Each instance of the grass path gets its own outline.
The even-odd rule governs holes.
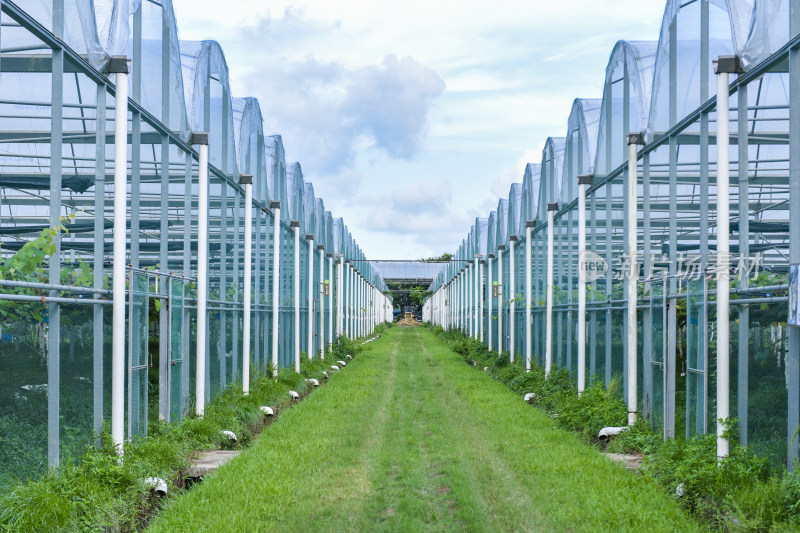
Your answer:
[[[392,328],[320,389],[269,427],[252,447],[187,494],[172,501],[152,525],[153,531],[367,531],[695,531],[698,527],[679,510],[677,504],[644,479],[617,466],[552,422],[545,414],[529,406],[487,375],[470,366],[425,328]]]

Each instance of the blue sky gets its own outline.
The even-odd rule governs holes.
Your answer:
[[[607,60],[616,40],[657,40],[664,4],[661,0],[596,0],[457,2],[452,0],[388,2],[339,1],[264,2],[260,0],[174,0],[181,40],[215,39],[221,43],[229,66],[234,97],[257,96],[265,119],[265,132],[282,134],[288,163],[299,160],[306,178],[336,217],[341,215],[368,258],[415,258],[455,251],[477,216],[486,217],[514,181],[521,181],[526,162],[538,162],[547,136],[564,136],[573,98],[600,98]]]

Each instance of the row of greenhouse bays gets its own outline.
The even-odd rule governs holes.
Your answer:
[[[459,327],[487,342],[492,328],[496,350],[498,319],[503,319],[502,350],[509,350],[509,326],[513,324],[516,358],[525,360],[525,225],[531,226],[532,359],[544,367],[546,251],[547,233],[552,231],[554,242],[553,364],[577,377],[578,176],[593,176],[587,194],[586,248],[607,261],[609,272],[587,284],[586,368],[589,380],[617,381],[621,399],[626,385],[624,261],[628,133],[643,132],[645,147],[638,147],[637,246],[639,270],[638,409],[656,431],[671,436],[715,431],[716,343],[715,280],[690,275],[692,268],[712,268],[716,247],[716,109],[703,103],[716,98],[716,79],[713,62],[721,55],[738,55],[745,74],[758,73],[730,95],[732,264],[736,268],[740,259],[756,270],[732,279],[736,288],[748,283],[770,288],[750,295],[761,300],[746,307],[735,301],[743,296],[733,295],[731,311],[731,416],[739,420],[739,440],[766,456],[775,465],[787,464],[787,443],[791,433],[787,392],[798,389],[797,376],[787,370],[788,347],[787,306],[789,240],[800,237],[789,233],[789,78],[785,61],[775,61],[790,38],[789,0],[757,2],[667,1],[658,42],[619,41],[613,49],[607,66],[602,98],[576,98],[567,122],[567,137],[549,137],[545,143],[540,163],[527,164],[521,183],[512,183],[509,193],[486,218],[477,218],[454,256],[456,260],[430,285],[434,295],[428,302],[428,316],[448,327]],[[452,299],[452,280],[461,279],[476,257],[487,263],[481,271],[481,301]],[[676,302],[677,316],[672,333],[664,318],[667,302]],[[675,337],[673,375],[664,376],[671,336]],[[502,312],[495,297],[490,315],[488,305],[494,282],[502,287]],[[643,281],[673,274],[664,300],[661,285]],[[515,286],[510,285],[510,247],[514,248]],[[552,229],[547,224],[548,205],[556,209]],[[739,231],[746,216],[751,232]],[[483,328],[469,320],[480,314]],[[435,305],[448,306],[437,315]],[[746,173],[746,186],[738,183]],[[503,272],[498,275],[499,255]]]
[[[105,73],[111,56],[127,56],[130,75],[128,121],[127,264],[153,272],[133,274],[138,292],[128,290],[128,335],[134,335],[128,355],[129,375],[142,389],[143,406],[131,401],[145,422],[134,434],[146,433],[146,421],[158,418],[160,343],[174,342],[166,352],[173,366],[172,375],[186,377],[179,398],[170,398],[174,421],[188,411],[195,386],[196,312],[194,308],[198,226],[198,155],[188,147],[193,132],[209,132],[209,298],[206,390],[209,400],[241,377],[245,211],[240,175],[253,175],[252,313],[251,346],[254,371],[264,372],[272,357],[271,340],[279,335],[279,367],[294,366],[294,284],[300,284],[300,343],[302,351],[314,354],[331,341],[327,328],[332,311],[329,296],[320,296],[326,279],[337,290],[329,259],[343,256],[365,281],[382,292],[387,289],[340,217],[335,219],[296,163],[287,165],[281,135],[265,133],[259,100],[232,97],[225,55],[215,41],[180,41],[171,1],[63,0],[61,21],[53,16],[55,2],[27,2],[18,6],[3,2],[0,69],[0,253],[6,268],[15,253],[47,228],[64,222],[60,242],[60,275],[49,274],[47,261],[22,270],[2,272],[6,281],[55,282],[75,287],[91,287],[97,278],[104,289],[111,289],[114,152],[114,75]],[[75,303],[0,300],[0,485],[40,474],[57,461],[76,457],[110,416],[111,306],[94,302],[92,293],[63,289],[61,296],[76,297]],[[65,56],[62,72],[56,71],[61,55],[44,43],[58,38],[80,57]],[[293,220],[300,223],[300,276],[295,278]],[[5,287],[2,292],[39,297],[47,291]],[[172,312],[169,323],[159,310],[180,300],[183,312]],[[273,264],[274,226],[279,223],[279,265]],[[272,330],[272,302],[279,305],[279,333]],[[50,192],[51,174],[62,176],[62,187]],[[313,345],[308,345],[308,321],[314,319]],[[57,423],[58,445],[47,441]],[[325,328],[319,332],[319,315],[323,312]],[[274,285],[272,274],[277,266],[280,275]],[[51,144],[61,130],[62,143]],[[58,321],[49,315],[58,308]]]

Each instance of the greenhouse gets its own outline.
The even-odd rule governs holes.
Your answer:
[[[522,178],[486,217],[476,219],[447,269],[434,280],[423,316],[447,329],[457,328],[527,366],[569,370],[580,393],[590,382],[620,380],[630,423],[643,419],[665,438],[717,432],[717,456],[727,456],[730,442],[725,433],[735,418],[737,440],[774,464],[793,468],[797,459],[800,406],[800,333],[797,315],[797,271],[800,258],[800,22],[798,3],[788,0],[744,1],[668,1],[659,34],[650,42],[619,41],[610,53],[601,96],[575,99],[566,124],[566,137],[546,138],[540,161],[529,163]]]
[[[204,405],[233,382],[247,390],[251,375],[300,368],[301,357],[322,358],[338,336],[363,337],[392,316],[384,282],[333,207],[315,195],[311,178],[304,176],[300,163],[286,162],[282,137],[266,130],[257,99],[232,95],[225,55],[216,41],[179,41],[171,0],[32,1],[3,2],[0,65],[0,370],[0,476],[26,480],[79,455],[84,446],[108,424],[115,443],[148,433],[148,416],[175,423],[190,414],[202,417]]]

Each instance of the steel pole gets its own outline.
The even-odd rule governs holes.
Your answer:
[[[244,244],[244,275],[243,286],[244,290],[243,329],[242,360],[242,378],[243,394],[248,396],[250,381],[250,342],[251,318],[252,248],[252,176],[241,175],[239,183],[244,185],[245,193],[245,216],[244,223],[245,227]]]
[[[208,287],[208,133],[194,134],[193,144],[199,145],[198,202],[197,298],[196,355],[196,383],[195,410],[197,415],[200,419],[204,415],[206,375],[207,310]]]
[[[117,451],[121,455],[124,449],[125,359],[125,286],[126,246],[127,162],[127,119],[128,71],[126,58],[115,58],[119,60],[112,64],[116,66],[115,109],[115,138],[114,183],[114,223],[112,280],[113,278],[112,333],[112,438]]]
[[[531,368],[532,352],[532,336],[531,317],[532,295],[531,258],[532,222],[526,222],[525,265],[525,343],[525,364],[526,372],[530,372]]]
[[[727,429],[727,423],[730,416],[729,407],[729,342],[729,289],[729,204],[730,200],[729,181],[729,73],[721,70],[718,74],[717,105],[717,256],[716,272],[717,286],[717,393],[717,455],[719,460],[729,455],[729,441],[724,435]]]
[[[554,245],[553,241],[554,237],[554,215],[558,208],[558,204],[552,203],[547,205],[547,257],[546,261],[547,265],[546,292],[546,318],[545,341],[545,377],[549,376],[552,365],[552,318],[553,296]]]

